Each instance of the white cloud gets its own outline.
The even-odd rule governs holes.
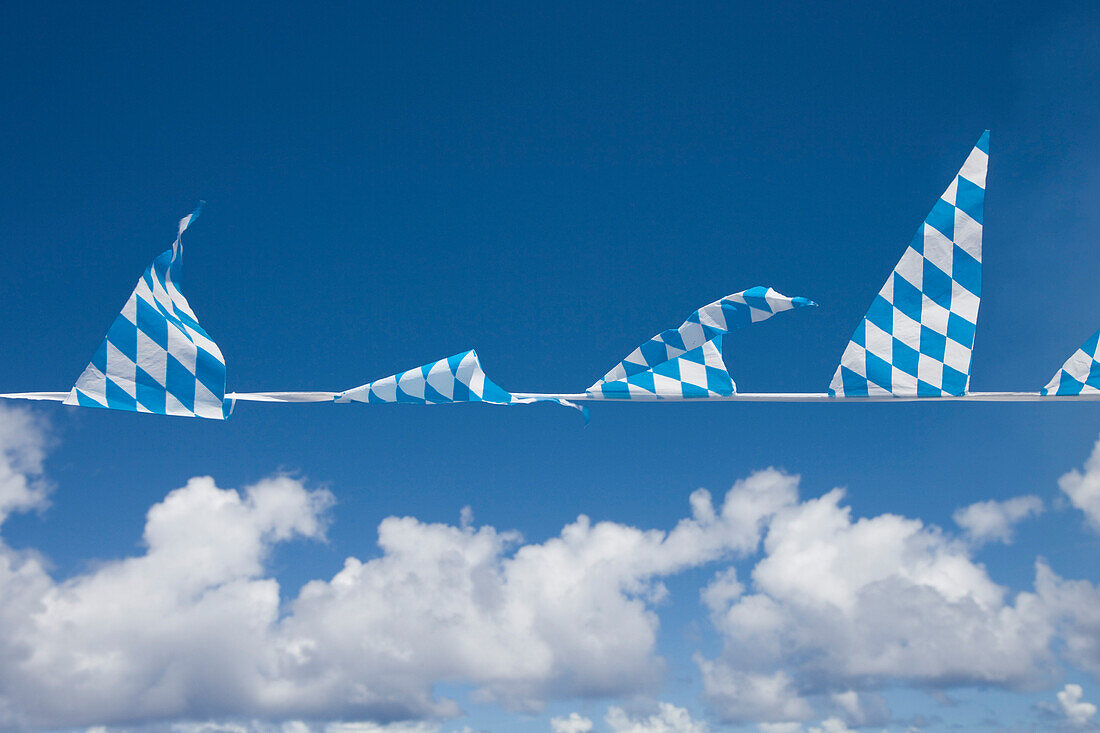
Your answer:
[[[847,726],[844,721],[838,718],[829,718],[822,721],[819,726],[811,727],[808,729],[808,733],[850,733],[850,730]]]
[[[810,703],[800,696],[794,687],[792,679],[782,670],[772,673],[749,673],[737,669],[736,664],[709,660],[697,654],[695,660],[701,671],[703,686],[703,696],[724,720],[743,722],[789,722],[809,719],[813,713]]]
[[[736,595],[727,579],[718,578],[723,591],[704,590],[705,598],[725,597],[726,603],[711,605],[713,622],[724,637],[725,651],[718,660],[699,660],[707,697],[721,715],[732,721],[803,720],[811,715],[807,705],[796,702],[805,694],[873,688],[888,679],[920,685],[989,684],[1013,687],[1033,681],[1050,663],[1050,642],[1054,632],[1041,601],[1033,594],[1021,593],[1012,601],[969,556],[967,546],[914,519],[889,514],[855,520],[841,502],[844,493],[836,489],[819,498],[785,507],[772,520],[764,546],[764,556],[753,569],[751,592]],[[770,679],[767,692],[745,693],[747,685]]]
[[[859,693],[853,690],[833,694],[832,699],[836,705],[842,709],[849,719],[862,722],[864,718],[864,712],[860,703],[860,698]]]
[[[1057,692],[1057,698],[1063,712],[1069,721],[1075,725],[1084,725],[1093,718],[1097,711],[1097,705],[1082,701],[1083,693],[1082,686],[1075,684],[1066,684],[1063,690]]]
[[[326,491],[309,492],[296,480],[278,476],[252,486],[243,494],[217,488],[211,478],[195,478],[149,510],[145,532],[145,555],[102,564],[92,572],[55,584],[37,560],[2,550],[7,572],[0,571],[0,617],[4,620],[0,688],[9,708],[17,711],[31,727],[259,712],[267,679],[278,669],[279,658],[271,648],[271,631],[279,619],[279,596],[276,581],[261,577],[263,559],[273,543],[297,535],[320,539],[324,526],[321,514],[332,498]]]
[[[850,716],[854,718],[862,718],[863,714],[859,699],[859,694],[853,690],[832,694],[832,700]]]
[[[1061,649],[1061,656],[1074,667],[1088,671],[1100,677],[1100,588],[1084,580],[1067,580],[1060,577],[1043,562],[1036,563],[1036,589],[1048,617],[1057,630]]]
[[[438,733],[440,725],[436,723],[424,721],[402,721],[382,724],[366,721],[368,722],[338,722],[328,723],[323,726],[323,733]],[[284,730],[283,733],[291,733]]]
[[[550,722],[552,733],[587,733],[592,730],[593,726],[592,720],[573,711],[568,717],[553,717]]]
[[[610,707],[605,719],[612,733],[708,733],[709,729],[705,722],[693,720],[688,710],[661,701],[656,712],[647,716],[630,716],[621,708],[614,706]]]
[[[434,694],[437,685],[469,685],[475,701],[495,701],[511,709],[537,710],[549,699],[652,693],[661,674],[654,603],[667,594],[661,579],[709,562],[760,552],[753,569],[740,579],[732,566],[719,567],[700,597],[724,643],[720,655],[695,657],[707,702],[723,721],[758,723],[766,731],[793,730],[829,714],[816,728],[825,733],[884,722],[889,714],[875,689],[890,684],[918,686],[988,685],[1011,688],[1042,683],[1058,659],[1100,674],[1100,589],[1086,581],[1066,580],[1038,562],[1034,591],[1011,594],[970,557],[979,538],[1004,538],[1004,525],[978,521],[965,509],[968,542],[914,519],[889,514],[855,519],[839,490],[799,502],[798,478],[768,469],[735,484],[718,507],[702,489],[690,495],[690,515],[665,532],[580,517],[547,541],[526,543],[515,533],[474,525],[472,510],[463,512],[456,526],[391,516],[378,525],[378,555],[371,559],[347,558],[339,573],[307,583],[296,597],[283,601],[264,564],[276,545],[296,539],[323,541],[332,495],[282,475],[239,490],[219,488],[210,477],[195,477],[148,510],[143,550],[131,557],[104,561],[69,579],[53,579],[40,556],[0,545],[0,728],[62,728],[89,725],[150,725],[185,720],[214,722],[178,725],[181,732],[272,730],[271,724],[223,721],[379,721],[355,723],[284,723],[281,733],[438,733],[441,718],[460,714],[457,703]],[[0,516],[42,507],[46,494],[42,473],[44,431],[29,413],[0,408]],[[663,704],[639,716],[612,706],[604,722],[616,733],[705,732],[706,724],[679,707]],[[556,733],[591,730],[593,722],[576,714],[550,721]],[[1079,716],[1091,707],[1065,688]],[[1022,510],[995,506],[1010,525]]]
[[[1029,517],[1041,514],[1044,508],[1042,502],[1038,497],[1028,495],[1001,501],[993,500],[978,502],[956,510],[953,516],[955,523],[966,532],[969,539],[977,545],[993,541],[999,541],[1007,544],[1012,543],[1015,525]]]
[[[757,724],[758,730],[762,733],[803,733],[804,728],[800,722],[784,722],[774,723],[762,722]]]
[[[794,500],[797,479],[766,470],[736,484],[718,508],[702,489],[690,497],[692,514],[667,532],[579,518],[545,543],[522,544],[517,534],[473,525],[468,511],[461,526],[423,523],[412,517],[387,517],[378,528],[379,557],[365,561],[350,556],[332,579],[311,581],[288,603],[280,603],[278,583],[265,574],[264,561],[276,544],[296,538],[322,539],[331,495],[281,475],[239,491],[219,488],[211,477],[194,478],[148,510],[144,553],[101,563],[87,572],[58,583],[37,557],[0,546],[0,726],[39,728],[181,720],[325,719],[364,720],[436,719],[460,713],[456,703],[432,695],[435,684],[452,681],[475,686],[475,698],[535,710],[549,697],[617,695],[652,690],[663,667],[655,652],[658,621],[651,604],[666,592],[659,578],[757,546],[768,517]],[[32,486],[41,462],[41,434],[27,438],[25,415],[7,410],[0,419],[21,427],[0,433],[9,486]],[[30,509],[39,502],[20,498],[8,507]]]
[[[42,477],[43,462],[47,440],[45,425],[34,413],[28,410],[3,404],[0,408],[0,525],[11,513],[40,509],[46,507],[49,486]]]
[[[524,709],[537,709],[548,695],[612,696],[652,688],[661,668],[653,654],[658,623],[649,603],[666,592],[657,579],[718,558],[732,551],[750,551],[758,544],[763,520],[794,498],[794,481],[778,472],[763,472],[736,484],[717,511],[706,492],[696,491],[691,498],[693,517],[680,521],[672,531],[642,530],[611,522],[591,523],[584,515],[547,542],[518,546],[519,537],[484,526],[478,529],[424,524],[412,518],[387,518],[378,528],[383,557],[364,563],[351,557],[334,579],[305,585],[284,626],[288,642],[301,652],[300,667],[323,664],[334,681],[359,680],[372,692],[385,690],[389,699],[411,700],[410,713],[443,712],[426,698],[432,680],[462,680],[478,685],[477,698]]]
[[[172,733],[248,733],[252,731],[262,729],[262,725],[255,723],[240,723],[208,721],[206,722],[194,722],[176,723],[171,726]],[[102,725],[92,729],[88,729],[87,733],[97,732],[106,733],[110,730]]]
[[[1060,488],[1070,500],[1074,507],[1082,511],[1091,526],[1095,530],[1100,531],[1100,440],[1098,440],[1084,466],[1084,471],[1072,470],[1061,477],[1058,482]]]
[[[834,705],[840,712],[840,717],[846,724],[861,727],[876,725],[888,725],[890,718],[890,712],[885,700],[881,695],[865,692],[861,693],[854,690],[846,691],[832,694],[831,699]]]
[[[744,586],[738,581],[736,568],[731,566],[716,573],[712,581],[702,589],[700,596],[704,604],[713,611],[718,611],[737,598],[744,592]]]
[[[842,719],[834,717],[823,720],[819,725],[803,728],[802,724],[797,722],[775,723],[761,723],[757,726],[762,733],[806,733],[852,733],[852,731]]]

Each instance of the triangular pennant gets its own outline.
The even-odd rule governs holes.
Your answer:
[[[1100,393],[1100,330],[1096,330],[1085,342],[1064,364],[1039,394],[1045,395],[1075,395]]]
[[[471,350],[338,393],[335,402],[426,404],[443,404],[463,402],[481,402],[493,404],[524,404],[547,401],[582,409],[564,399],[516,397],[496,384],[485,375],[475,351]]]
[[[983,214],[989,139],[988,130],[981,137],[954,180],[934,206],[853,335],[844,352],[829,389],[829,395],[853,397],[883,395],[914,397],[961,395],[968,390],[971,359],[980,296]]]
[[[180,221],[177,237],[171,248],[157,257],[143,275],[93,358],[65,400],[65,404],[224,420],[229,411],[225,396],[225,363],[219,348],[202,328],[179,288],[181,276],[182,234],[201,211],[200,207]]]
[[[721,355],[721,338],[723,334],[769,318],[776,313],[815,304],[810,300],[800,297],[790,298],[768,288],[758,286],[723,298],[693,312],[679,328],[664,331],[640,346],[586,391],[590,395],[613,399],[652,398],[667,399],[700,398],[731,395],[735,390],[734,382],[726,370]]]

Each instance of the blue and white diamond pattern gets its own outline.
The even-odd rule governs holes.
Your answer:
[[[1075,395],[1100,393],[1100,330],[1096,330],[1089,338],[1065,363],[1041,391],[1040,395]]]
[[[588,409],[562,398],[552,397],[517,397],[490,380],[482,369],[476,352],[471,350],[338,393],[335,402],[386,403],[415,404],[421,405],[466,402],[480,402],[503,405],[551,402],[579,410],[588,421]]]
[[[721,299],[695,311],[681,327],[664,331],[636,349],[587,390],[588,395],[610,399],[680,398],[702,398],[733,395],[735,386],[725,367],[721,354],[721,339],[724,334],[767,319],[776,313],[815,304],[803,297],[789,298],[770,288],[757,286]]]
[[[831,396],[861,397],[882,395],[928,397],[963,394],[968,392],[971,358],[980,298],[982,229],[989,140],[989,131],[984,132],[956,177],[934,206],[848,343],[828,391]]]
[[[199,209],[180,221],[177,239],[171,249],[159,255],[145,272],[93,358],[65,400],[65,404],[159,414],[224,419],[229,411],[225,396],[226,367],[220,350],[200,325],[178,286],[181,273],[181,234],[199,214]]]
[[[336,402],[391,403],[414,404],[441,404],[457,402],[485,402],[497,404],[511,404],[517,401],[511,394],[491,381],[484,372],[475,351],[471,350],[378,380],[338,394]]]

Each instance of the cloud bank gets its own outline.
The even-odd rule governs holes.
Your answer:
[[[961,537],[902,515],[855,518],[839,490],[800,500],[799,478],[768,468],[736,483],[717,504],[704,489],[691,494],[683,517],[668,532],[579,517],[545,542],[526,542],[516,533],[474,524],[468,511],[457,525],[424,523],[413,517],[388,517],[379,524],[377,557],[349,557],[334,575],[307,583],[295,597],[284,599],[264,563],[276,545],[293,540],[323,541],[334,497],[295,478],[277,475],[238,490],[219,487],[211,477],[195,477],[153,506],[146,516],[141,554],[107,561],[68,579],[54,579],[38,553],[18,551],[0,541],[0,728],[33,729],[218,720],[300,721],[301,731],[332,720],[375,721],[341,729],[381,730],[377,725],[400,721],[406,730],[437,730],[438,722],[462,714],[458,702],[435,693],[441,682],[471,686],[473,700],[529,713],[556,699],[651,696],[659,692],[664,663],[657,653],[658,605],[669,594],[661,580],[708,563],[720,563],[700,597],[723,646],[695,654],[705,701],[719,721],[793,725],[825,717],[821,730],[886,723],[890,715],[876,691],[899,685],[927,688],[982,685],[1014,690],[1056,685],[1060,663],[1100,674],[1100,589],[1086,581],[1064,579],[1039,561],[1032,590],[1013,594],[993,580],[973,555],[982,541],[1011,539],[1011,526],[1038,511],[1030,497],[961,511]],[[41,475],[47,435],[31,413],[0,406],[0,515],[43,508],[49,488]],[[612,731],[707,731],[707,723],[675,705],[660,703],[650,714],[632,715],[613,705],[602,722]],[[1089,707],[1068,686],[1059,697],[1070,718],[1088,717]],[[576,714],[549,722],[554,731],[591,731],[593,722]],[[1089,480],[1089,465],[1067,492]],[[749,563],[743,580],[732,562]]]
[[[796,479],[766,471],[736,484],[718,507],[702,489],[689,497],[691,514],[666,533],[580,517],[546,542],[524,544],[517,534],[484,526],[428,524],[411,517],[388,517],[378,527],[379,556],[365,561],[350,556],[335,576],[307,583],[296,597],[281,605],[277,581],[265,576],[264,561],[276,544],[297,538],[322,540],[333,496],[287,476],[276,476],[238,491],[218,487],[212,477],[196,477],[151,508],[146,517],[143,555],[100,563],[91,572],[56,582],[38,556],[0,547],[0,725],[36,728],[214,718],[391,720],[450,717],[461,712],[454,701],[432,695],[434,685],[448,680],[475,685],[477,699],[519,710],[537,710],[551,697],[604,697],[656,689],[663,665],[654,653],[659,622],[652,606],[667,593],[659,578],[756,547],[768,518],[796,498]],[[1,421],[17,426],[3,433],[0,506],[26,511],[45,501],[39,483],[44,439],[29,413],[4,408]]]

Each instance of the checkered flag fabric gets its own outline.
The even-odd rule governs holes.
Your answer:
[[[481,402],[506,405],[548,401],[579,409],[587,416],[586,410],[564,399],[516,397],[490,380],[482,369],[476,352],[471,350],[378,380],[337,394],[335,402],[426,404],[442,404],[462,402]]]
[[[789,298],[769,288],[758,286],[726,297],[697,310],[679,328],[664,331],[636,349],[587,391],[589,395],[613,399],[661,398],[667,399],[700,398],[732,395],[735,390],[734,382],[726,370],[721,354],[722,335],[769,318],[776,313],[799,307],[815,305],[812,301],[801,297]]]
[[[389,403],[414,404],[441,404],[459,402],[485,402],[497,404],[512,404],[512,395],[491,381],[484,372],[474,350],[462,353],[378,380],[341,393],[336,398],[337,402]]]
[[[980,297],[982,228],[988,154],[989,131],[984,132],[956,177],[934,206],[848,343],[828,391],[831,396],[859,397],[877,395],[929,397],[964,394],[968,391],[971,359]]]
[[[1075,395],[1100,393],[1100,330],[1098,330],[1071,356],[1041,391],[1040,395]]]
[[[159,255],[145,272],[89,364],[65,400],[65,404],[159,414],[224,419],[229,411],[225,396],[226,367],[220,350],[200,325],[178,286],[181,276],[182,233],[201,211],[201,207],[180,221],[177,239],[171,249]]]

